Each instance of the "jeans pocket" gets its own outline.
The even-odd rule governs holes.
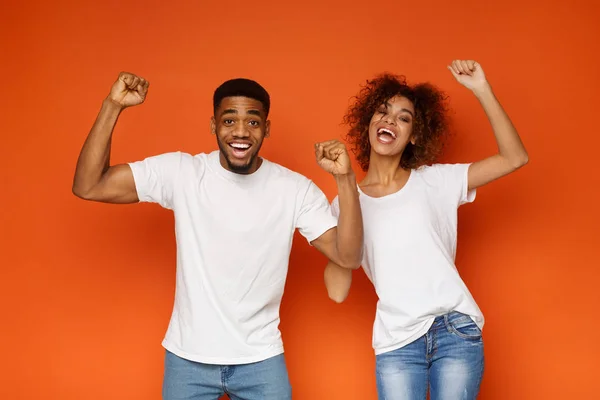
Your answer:
[[[450,318],[446,315],[446,324],[450,332],[456,335],[461,338],[471,340],[477,340],[481,339],[482,335],[482,331],[472,319],[470,316],[463,314],[461,316],[454,318]]]

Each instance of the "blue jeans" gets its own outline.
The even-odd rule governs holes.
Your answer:
[[[237,365],[213,365],[200,363],[187,360],[167,351],[165,361],[165,370],[163,386],[163,400],[216,400],[226,393],[231,400],[282,400],[291,399],[291,389],[283,353],[257,363]]]
[[[469,400],[477,397],[484,370],[484,358],[483,343],[481,331],[469,316],[456,312],[452,312],[443,316],[437,317],[429,331],[417,340],[399,349],[378,355],[376,359],[376,371],[378,398],[382,400],[425,400],[429,387],[431,400]]]

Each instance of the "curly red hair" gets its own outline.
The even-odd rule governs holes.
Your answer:
[[[412,134],[415,140],[415,145],[408,143],[401,157],[400,166],[406,169],[412,169],[435,162],[441,151],[449,132],[447,97],[444,93],[432,85],[427,83],[408,85],[404,76],[385,73],[372,80],[367,80],[366,84],[359,92],[344,118],[344,123],[350,126],[346,139],[351,146],[360,166],[365,172],[368,168],[371,148],[368,131],[371,119],[379,106],[395,96],[403,96],[412,102],[415,110],[415,115]]]

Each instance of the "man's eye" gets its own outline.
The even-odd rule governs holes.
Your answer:
[[[257,121],[250,121],[250,125],[255,126],[259,126],[259,122]]]

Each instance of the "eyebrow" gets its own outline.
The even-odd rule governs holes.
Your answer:
[[[232,114],[237,114],[237,110],[233,109],[225,109],[222,113],[221,115]]]
[[[405,108],[401,108],[401,111],[409,113],[414,119],[414,113],[410,110]],[[385,103],[386,108],[390,108],[391,106],[392,105],[388,102]]]
[[[238,114],[238,111],[235,109],[225,109],[221,114],[221,115],[234,114]],[[247,111],[248,114],[255,115],[260,117],[261,116],[261,112],[258,110],[252,109]]]

